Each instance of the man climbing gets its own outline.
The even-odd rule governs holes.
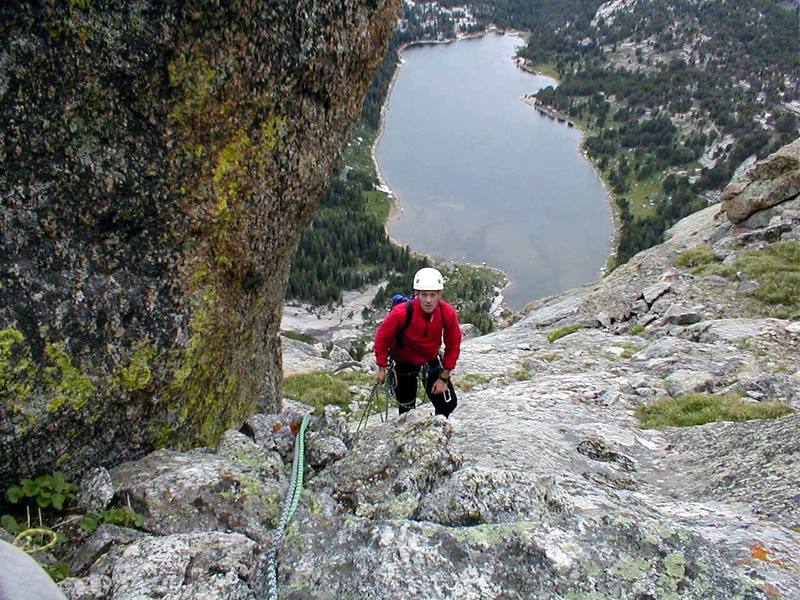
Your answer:
[[[437,269],[426,267],[418,271],[414,277],[415,299],[396,304],[376,330],[374,347],[378,371],[376,377],[378,384],[385,381],[390,356],[394,359],[395,393],[400,415],[414,408],[416,403],[417,378],[421,368],[426,364],[428,370],[425,386],[426,393],[435,407],[435,412],[447,417],[455,409],[457,402],[449,374],[455,368],[460,352],[461,334],[456,309],[442,299],[443,277]],[[443,338],[445,347],[443,356],[438,355]]]

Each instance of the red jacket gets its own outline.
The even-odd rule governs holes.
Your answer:
[[[425,314],[416,297],[413,301],[412,319],[402,334],[403,348],[398,348],[396,335],[405,323],[407,310],[405,301],[395,306],[389,313],[377,329],[374,342],[376,362],[379,367],[387,366],[390,353],[397,361],[410,363],[419,366],[437,357],[444,336],[445,351],[442,363],[444,368],[450,370],[454,369],[460,353],[460,345],[462,337],[455,308],[442,300],[430,315]]]

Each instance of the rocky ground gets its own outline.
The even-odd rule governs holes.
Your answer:
[[[728,189],[723,202],[686,218],[670,230],[666,243],[640,254],[599,282],[531,304],[523,319],[503,331],[466,340],[454,379],[460,391],[459,408],[448,421],[423,407],[353,435],[343,414],[333,407],[313,419],[307,438],[307,486],[279,554],[278,577],[282,598],[598,599],[603,598],[800,598],[800,413],[776,419],[657,430],[639,428],[635,408],[691,392],[736,393],[752,402],[779,401],[800,409],[800,321],[767,316],[751,295],[760,284],[743,273],[731,279],[675,264],[687,249],[708,247],[718,265],[731,265],[746,252],[800,239],[800,140],[788,152]],[[228,431],[218,448],[181,452],[164,450],[86,478],[83,496],[128,503],[145,517],[140,531],[103,525],[70,558],[75,577],[60,584],[70,599],[263,598],[266,575],[264,559],[285,493],[295,427],[305,408],[287,401],[280,415],[253,415],[239,431]],[[311,346],[286,341],[283,366],[289,371],[315,352]],[[774,181],[790,182],[766,206],[764,172]],[[332,359],[320,357],[307,368],[332,367]],[[759,189],[748,215],[743,197]]]

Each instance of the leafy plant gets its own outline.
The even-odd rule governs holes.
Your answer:
[[[89,513],[80,521],[80,527],[89,534],[95,531],[101,524],[106,523],[126,527],[142,527],[145,518],[130,507],[124,507],[122,508],[113,508],[107,509],[99,513]]]
[[[24,499],[32,499],[40,508],[46,508],[51,506],[57,510],[62,510],[65,502],[76,499],[77,485],[66,480],[62,472],[58,471],[51,474],[44,474],[32,479],[22,479],[19,485],[11,486],[6,492],[7,499],[13,504],[17,504]]]

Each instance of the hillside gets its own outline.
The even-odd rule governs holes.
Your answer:
[[[493,27],[530,31],[528,46],[520,52],[528,68],[559,77],[559,86],[538,92],[537,102],[579,126],[586,135],[583,148],[607,184],[619,224],[612,267],[623,263],[635,253],[662,241],[664,230],[681,218],[718,200],[720,190],[740,166],[766,155],[797,137],[800,112],[800,31],[796,6],[765,0],[737,2],[678,0],[599,2],[538,0],[406,2],[404,17],[363,105],[362,126],[357,138],[378,130],[381,110],[398,58],[398,47],[413,40],[443,40]],[[332,272],[319,270],[328,240],[341,237],[335,218],[318,215],[301,239],[302,257],[296,262],[290,278],[289,297],[321,304],[341,299],[341,290],[379,281],[381,273],[396,271],[407,279],[419,264],[393,252],[388,240],[378,239],[369,253],[344,252]],[[326,196],[326,203],[366,233],[344,237],[354,248],[366,237],[374,238],[387,212],[373,217],[375,169],[361,169],[355,160],[346,163],[354,169],[351,183],[334,182],[333,189],[348,185],[350,193]],[[359,198],[363,209],[353,208],[352,196]],[[317,290],[310,288],[314,275],[318,276]],[[399,277],[389,285],[402,290]]]

